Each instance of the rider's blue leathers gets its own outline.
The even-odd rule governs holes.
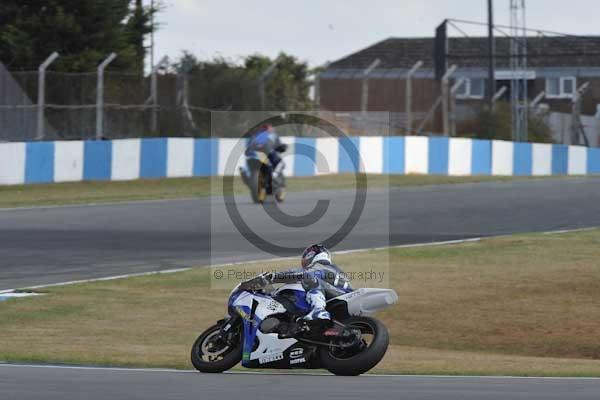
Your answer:
[[[267,278],[267,283],[291,283],[300,282],[306,293],[306,299],[311,309],[303,318],[308,321],[315,320],[330,320],[330,315],[325,309],[327,298],[332,298],[353,291],[345,273],[336,265],[325,260],[321,260],[313,263],[305,269],[298,269],[276,273]]]
[[[275,175],[279,174],[282,170],[284,165],[281,158],[278,153],[285,147],[277,133],[270,129],[265,129],[258,132],[251,137],[247,145],[245,155],[248,157],[253,157],[257,151],[258,152],[264,153],[268,158],[271,164],[271,166]]]

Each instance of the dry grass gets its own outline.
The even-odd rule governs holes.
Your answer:
[[[460,351],[480,351],[533,356],[600,359],[600,231],[564,235],[545,235],[517,236],[441,248],[423,248],[406,251],[392,250],[393,265],[392,286],[399,292],[401,301],[395,309],[382,314],[393,332],[396,344]]]
[[[222,178],[179,178],[175,179],[140,180],[121,182],[84,182],[4,186],[0,185],[0,208],[51,205],[92,203],[198,197],[222,194]],[[463,183],[519,179],[528,179],[521,177],[459,177],[406,175],[368,175],[368,183],[369,187],[408,186]],[[344,175],[292,178],[288,179],[288,190],[292,192],[319,189],[334,189],[353,188],[355,184],[355,175]],[[234,191],[238,193],[246,193],[247,191],[240,179],[235,178]],[[556,177],[552,179],[569,179]]]
[[[397,345],[391,345],[386,356],[374,372],[381,373],[428,374],[439,375],[490,375],[511,376],[515,375],[526,376],[600,376],[600,361],[574,358],[540,357],[498,354],[487,352],[461,351],[443,350]]]
[[[558,235],[522,235],[451,246],[376,251],[340,256],[335,259],[342,266],[368,268],[389,266],[390,285],[399,293],[400,303],[378,315],[390,329],[392,345],[385,359],[375,372],[460,374],[557,375],[600,375],[600,230]],[[196,335],[224,314],[227,291],[211,289],[210,270],[198,268],[188,272],[169,275],[158,275],[48,289],[47,296],[0,302],[0,360],[23,361],[189,368],[189,349]]]

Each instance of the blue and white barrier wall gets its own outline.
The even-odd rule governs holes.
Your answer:
[[[410,137],[367,137],[329,138],[286,137],[282,139],[290,146],[285,156],[287,176],[307,176],[329,173],[351,173],[358,169],[362,172],[378,174],[494,175],[515,175],[528,176],[600,174],[600,148],[457,138],[408,136]],[[0,184],[46,183],[91,180],[128,180],[146,178],[213,176],[235,173],[242,161],[243,142],[237,139],[148,138],[105,141],[68,141],[13,143],[0,143]]]

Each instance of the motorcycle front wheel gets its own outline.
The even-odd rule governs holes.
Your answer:
[[[275,197],[276,201],[280,203],[284,202],[285,198],[285,193],[284,189],[280,189],[276,192]]]
[[[239,333],[235,335],[236,340],[233,345],[220,335],[221,325],[216,325],[209,328],[197,338],[192,347],[191,354],[191,361],[193,365],[198,371],[206,373],[220,373],[230,369],[239,363],[242,358],[243,345]]]
[[[377,365],[385,355],[389,344],[389,334],[386,326],[375,318],[367,317],[352,317],[346,320],[341,321],[347,328],[360,330],[362,338],[359,345],[349,348],[344,349],[333,347],[321,347],[320,354],[321,365],[334,374],[345,376],[356,376],[365,373]]]

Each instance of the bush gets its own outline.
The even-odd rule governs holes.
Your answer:
[[[468,119],[458,122],[457,132],[466,132],[458,136],[481,139],[496,140],[512,140],[512,116],[510,104],[505,102],[497,103],[495,111],[491,112],[488,108],[484,107],[479,108],[473,118]],[[544,118],[544,114],[530,113],[528,121],[528,141],[542,143],[552,143],[551,131]]]

